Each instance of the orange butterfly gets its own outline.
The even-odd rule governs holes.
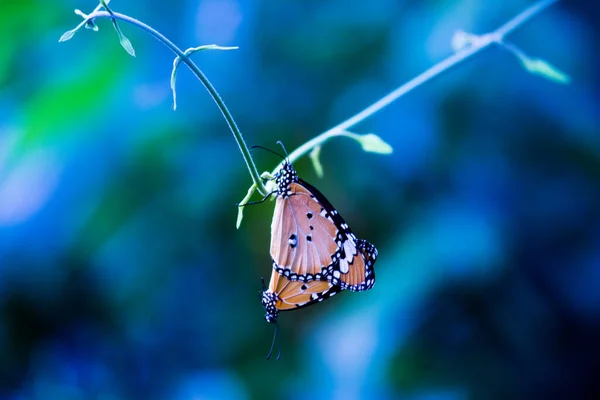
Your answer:
[[[341,216],[330,203],[316,188],[300,179],[292,165],[286,160],[275,178],[277,187],[276,193],[277,199],[271,229],[271,255],[273,262],[273,270],[268,290],[263,290],[262,303],[266,311],[265,319],[269,322],[275,322],[279,311],[291,310],[310,305],[324,300],[343,290],[360,291],[371,289],[375,281],[374,264],[377,258],[378,252],[372,244],[362,239],[357,239]]]

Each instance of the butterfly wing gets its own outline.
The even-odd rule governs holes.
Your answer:
[[[289,184],[288,196],[278,196],[272,226],[271,251],[274,269],[293,281],[310,282],[314,280],[326,280],[346,290],[363,291],[372,288],[375,280],[374,267],[378,252],[371,243],[356,237],[342,217],[321,192],[307,182],[298,180]]]
[[[306,282],[292,281],[273,270],[270,285],[270,289],[279,296],[276,305],[277,309],[282,310],[289,310],[308,306],[322,301],[334,295],[340,291],[340,288],[333,285],[329,282],[325,281],[316,281]]]
[[[292,280],[300,279],[304,281],[319,280],[323,278],[333,261],[333,257],[339,249],[336,240],[338,236],[338,230],[329,214],[310,190],[299,182],[294,182],[289,185],[290,195],[285,197],[281,196],[277,197],[271,231],[271,255],[277,270]]]
[[[357,256],[353,256],[349,262],[346,256],[346,250],[344,250],[344,254],[340,260],[340,262],[333,266],[332,277],[332,282],[340,285],[342,289],[358,292],[368,290],[373,287],[375,280],[375,274],[373,266],[377,258],[378,253],[376,248],[370,243],[362,239],[358,239],[355,248],[357,252]],[[343,266],[347,272],[345,273],[341,272]],[[345,249],[349,246],[344,246]]]
[[[377,258],[378,252],[374,245],[363,239],[358,239],[343,218],[335,208],[321,192],[316,188],[303,180],[299,180],[299,183],[312,194],[322,207],[321,214],[325,217],[332,223],[336,230],[335,240],[338,248],[332,256],[333,263],[328,267],[325,278],[335,285],[339,285],[343,290],[358,291],[368,290],[372,288],[375,281],[374,264]]]
[[[322,301],[337,294],[342,289],[338,286],[334,286],[329,281],[313,281],[309,282],[291,281],[273,269],[268,290],[264,291],[262,301],[264,307],[267,313],[265,317],[268,322],[274,322],[281,311],[293,310],[311,305]]]

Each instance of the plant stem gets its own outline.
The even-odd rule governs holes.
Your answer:
[[[412,90],[495,43],[501,44],[505,36],[554,3],[559,0],[543,0],[534,4],[491,33],[479,36],[466,47],[450,56],[388,94],[370,106],[334,127],[322,133],[304,144],[289,154],[288,161],[293,162],[313,149],[335,136],[346,135],[347,130],[371,116],[391,103]],[[119,13],[109,13],[105,11],[94,11],[87,19],[102,18],[116,18],[136,26],[146,31],[174,52],[192,71],[205,87],[217,105],[232,132],[248,168],[256,189],[265,197],[269,192],[263,184],[253,159],[240,131],[225,104],[206,76],[189,57],[167,38],[153,28],[138,20]],[[283,161],[272,171],[273,176],[281,168]]]
[[[341,123],[317,136],[290,153],[288,161],[293,162],[313,149],[333,137],[343,135],[345,131],[374,114],[402,96],[424,83],[437,76],[470,57],[495,43],[501,43],[504,37],[528,20],[558,0],[544,0],[533,5],[491,33],[480,36],[467,47],[453,54],[393,91],[365,109]],[[272,171],[273,176],[283,163],[281,163]]]
[[[175,53],[191,70],[201,82],[215,102],[225,119],[238,145],[253,181],[256,186],[258,191],[264,196],[268,193],[260,178],[260,175],[252,158],[251,154],[233,117],[213,85],[199,68],[187,55],[166,37],[148,25],[138,20],[123,14],[114,12],[111,14],[105,11],[96,11],[89,15],[87,19],[104,18],[115,18],[136,26],[147,32]]]
[[[514,30],[525,22],[529,19],[545,9],[559,0],[544,0],[534,4],[524,11],[503,25],[494,32],[496,35],[502,38]]]

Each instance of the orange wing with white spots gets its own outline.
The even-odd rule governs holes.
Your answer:
[[[334,295],[339,292],[341,288],[333,285],[327,281],[313,281],[309,282],[291,281],[273,269],[268,289],[263,292],[262,299],[262,303],[266,311],[265,319],[269,322],[275,322],[279,312],[282,311],[293,310],[320,302]]]
[[[377,250],[372,244],[356,237],[342,217],[326,198],[313,186],[299,179],[290,162],[285,162],[276,179],[278,188],[276,204],[271,229],[271,254],[274,269],[290,280],[308,283],[312,281],[326,281],[343,289],[354,291],[368,290],[374,285],[375,277],[373,266],[377,258]]]
[[[314,275],[318,281],[333,261],[333,257],[339,249],[336,240],[338,230],[332,221],[326,214],[322,206],[306,188],[297,183],[292,183],[290,189],[292,194],[288,197],[277,197],[271,229],[271,254],[273,261],[283,270],[292,272],[296,275]]]

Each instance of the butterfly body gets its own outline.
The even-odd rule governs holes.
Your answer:
[[[263,294],[263,304],[267,312],[266,319],[270,322],[274,321],[279,311],[288,310],[306,306],[319,302],[343,290],[362,291],[371,289],[375,281],[374,264],[378,254],[376,248],[365,240],[357,238],[342,217],[321,192],[308,183],[300,179],[292,165],[286,161],[276,176],[276,204],[271,229],[271,255],[273,263],[273,270],[269,287]]]

